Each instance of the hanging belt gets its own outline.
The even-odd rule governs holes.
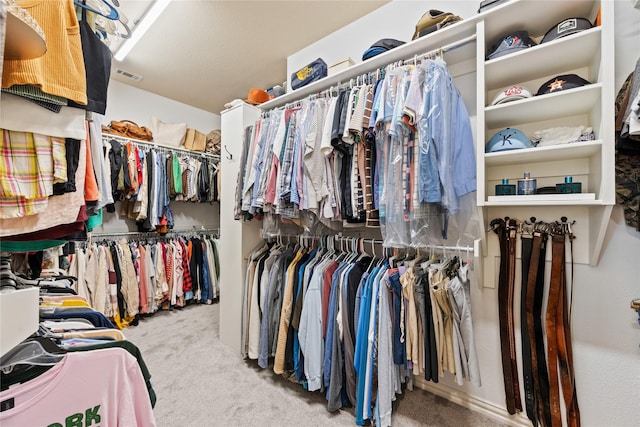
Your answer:
[[[557,370],[558,350],[558,329],[557,314],[560,297],[562,277],[564,273],[564,242],[565,238],[564,234],[554,234],[552,237],[552,265],[550,283],[545,325],[546,329],[548,347],[549,383],[550,381],[549,397],[551,412],[552,427],[562,427],[562,422],[560,404],[560,397],[559,382]]]
[[[537,410],[536,406],[534,385],[533,368],[535,357],[532,353],[532,344],[529,339],[533,336],[533,297],[530,304],[528,300],[528,284],[530,272],[530,268],[534,268],[537,273],[537,265],[530,267],[530,261],[533,261],[532,256],[533,236],[528,232],[523,231],[521,235],[521,286],[520,315],[522,354],[522,358],[525,406],[527,416],[535,427],[537,424]],[[531,328],[529,329],[528,317],[531,317]]]
[[[550,388],[549,392],[552,426],[563,426],[560,407],[560,384],[561,384],[567,412],[567,425],[572,426],[580,426],[579,412],[573,372],[571,338],[568,307],[567,302],[565,260],[565,235],[568,231],[564,222],[561,230],[556,230],[552,238],[552,267],[546,318],[546,327],[548,346],[548,356]],[[558,380],[558,366],[560,374],[560,380]],[[570,233],[569,238],[573,238]]]
[[[499,323],[502,363],[507,410],[511,415],[522,410],[519,391],[513,318],[513,308],[515,265],[516,228],[514,220],[510,220],[508,229],[502,219],[493,220],[491,225],[499,238],[501,259],[498,290],[499,316]]]
[[[521,412],[522,410],[517,362],[517,355],[515,337],[515,321],[513,312],[515,296],[516,251],[517,239],[517,224],[516,220],[509,220],[509,224],[507,238],[509,257],[508,284],[508,308],[507,312],[508,316],[509,336],[509,350],[510,360],[513,382],[513,389],[516,411]]]
[[[558,343],[558,351],[560,378],[565,405],[567,409],[567,425],[570,427],[576,427],[580,426],[580,419],[574,378],[570,324],[570,311],[568,307],[567,294],[567,281],[565,268],[565,253],[563,250],[563,258],[562,263],[563,269],[560,279],[560,290],[557,308],[556,322]],[[572,267],[573,273],[573,258],[572,235],[569,231],[568,238],[571,243]]]
[[[541,316],[544,291],[545,263],[547,234],[538,230],[533,233],[533,238],[530,263],[527,275],[526,312],[527,319],[526,326],[530,348],[531,362],[531,369],[533,380],[534,400],[537,423],[533,424],[549,427],[551,423],[549,403],[549,384],[545,354],[545,349]]]

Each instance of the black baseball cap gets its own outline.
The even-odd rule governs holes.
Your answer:
[[[591,84],[590,82],[575,74],[569,74],[565,75],[559,75],[549,80],[540,86],[536,94],[536,96],[575,88]]]
[[[548,30],[541,42],[541,44],[582,31],[592,28],[593,26],[590,21],[585,18],[578,18],[572,18],[566,19],[558,23]]]

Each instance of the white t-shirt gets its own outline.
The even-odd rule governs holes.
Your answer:
[[[8,130],[36,133],[54,137],[78,139],[83,140],[87,138],[87,133],[85,125],[86,113],[84,109],[63,106],[59,113],[52,112],[22,97],[3,92],[0,104],[0,128]]]
[[[109,348],[83,352],[69,353],[55,366],[37,378],[0,393],[1,407],[14,406],[0,413],[0,424],[4,427],[84,425],[90,426],[151,427],[156,425],[148,393],[143,376],[135,358],[125,350],[120,348]]]

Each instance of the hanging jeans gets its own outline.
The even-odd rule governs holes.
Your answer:
[[[399,365],[404,365],[406,358],[404,340],[402,338],[402,334],[400,324],[402,315],[401,311],[402,299],[402,286],[399,279],[400,275],[397,271],[389,276],[389,280],[393,296],[393,356],[394,364]]]

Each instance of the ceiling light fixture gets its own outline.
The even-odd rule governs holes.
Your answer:
[[[132,34],[130,38],[125,40],[120,46],[114,55],[114,59],[118,61],[122,61],[157,19],[167,7],[171,0],[155,0],[135,26],[132,31]]]

